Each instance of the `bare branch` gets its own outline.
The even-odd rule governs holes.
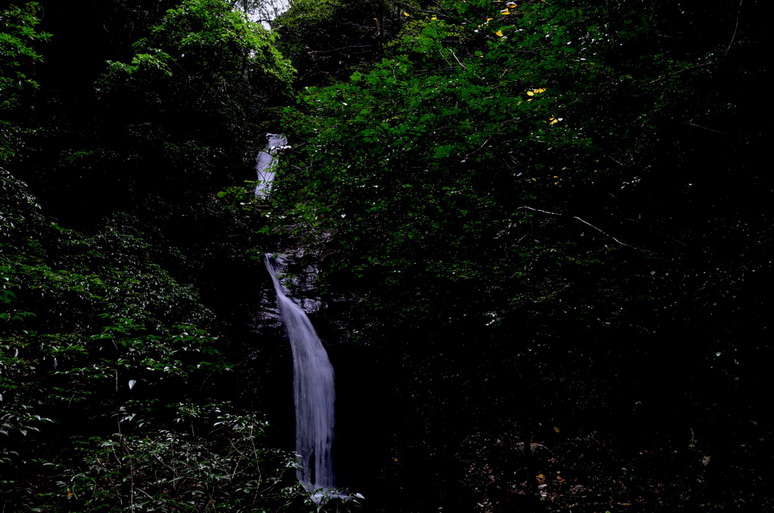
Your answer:
[[[740,0],[736,18],[734,30],[732,36],[726,49],[724,53],[726,57],[735,40],[738,31],[741,12],[743,0]]]
[[[367,44],[365,45],[352,45],[326,50],[311,50],[306,53],[313,54],[321,54],[332,53],[341,51],[349,49],[355,49],[368,48],[372,45]]]
[[[456,55],[454,51],[450,49],[451,50],[449,50],[451,54],[461,67],[467,69],[467,65],[466,67],[459,59]]]
[[[698,64],[690,66],[685,67],[657,78],[648,82],[648,86],[649,85],[665,80],[668,78],[690,70],[706,67],[713,65],[715,63],[705,63],[703,64]]]
[[[696,124],[689,122],[683,121],[682,123],[686,125],[705,130],[715,133],[726,135],[726,132],[724,132],[706,127],[701,125]]]
[[[632,249],[641,252],[649,254],[653,254],[653,252],[648,250],[642,249],[622,241],[616,237],[578,216],[570,216],[570,217],[591,228],[614,241],[618,245]],[[518,209],[524,210],[528,210],[554,216],[562,216],[567,215],[558,212],[554,212],[536,208],[527,206],[523,206]]]

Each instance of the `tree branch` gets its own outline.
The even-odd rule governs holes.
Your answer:
[[[653,254],[653,252],[648,250],[642,249],[622,241],[616,237],[578,216],[569,216],[573,219],[591,228],[614,241],[618,245],[632,249],[647,254]],[[518,209],[542,213],[548,215],[559,216],[559,217],[567,215],[562,213],[549,211],[527,206],[522,206]]]
[[[743,0],[740,0],[736,18],[735,23],[734,32],[733,30],[732,36],[726,49],[724,53],[724,58],[728,54],[735,40],[738,30],[739,26],[739,22],[741,15],[741,11]]]
[[[367,48],[371,47],[370,43],[365,45],[352,45],[326,50],[310,50],[306,53],[311,54],[321,54],[332,53],[341,51],[349,49],[356,49]]]

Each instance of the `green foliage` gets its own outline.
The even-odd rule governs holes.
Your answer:
[[[567,35],[553,37],[548,48],[542,35],[556,27],[564,27],[562,34],[588,22],[586,15],[578,10],[545,11],[546,7],[536,6],[525,11],[523,40],[505,40],[495,35],[496,26],[478,29],[452,25],[442,20],[410,21],[404,43],[392,51],[397,54],[366,74],[355,73],[349,83],[307,93],[301,108],[289,114],[288,121],[305,142],[299,164],[289,159],[288,169],[295,169],[280,185],[302,222],[293,225],[299,232],[335,234],[331,239],[348,258],[341,263],[351,270],[385,271],[377,280],[404,289],[416,274],[401,274],[416,266],[414,256],[422,253],[426,271],[452,281],[473,279],[475,270],[490,259],[487,239],[517,240],[520,224],[528,219],[519,209],[539,195],[547,205],[560,200],[573,185],[594,181],[604,149],[592,147],[594,131],[570,123],[573,113],[596,109],[600,92],[595,90],[599,81],[589,81],[586,59],[568,63]],[[513,262],[502,262],[503,272],[512,275]],[[474,39],[481,29],[493,32],[481,41]],[[499,286],[504,276],[492,277],[492,286]],[[626,120],[610,119],[612,123],[624,125]],[[522,252],[514,247],[512,258]]]
[[[771,245],[770,216],[759,210],[767,193],[755,193],[746,183],[771,183],[744,148],[762,148],[764,127],[744,135],[722,134],[720,126],[744,124],[752,104],[727,99],[734,69],[747,69],[746,58],[726,37],[738,6],[724,4],[725,30],[708,34],[697,44],[696,9],[682,13],[667,2],[526,2],[507,9],[505,3],[448,1],[427,9],[405,7],[406,25],[381,62],[331,86],[307,89],[286,113],[286,133],[293,134],[295,149],[283,157],[273,195],[277,223],[321,261],[322,284],[333,297],[354,297],[350,341],[366,344],[399,369],[397,450],[407,453],[406,462],[394,465],[407,482],[429,480],[439,496],[430,499],[417,489],[414,499],[427,510],[470,502],[504,509],[515,496],[544,497],[556,511],[574,506],[568,484],[554,496],[555,470],[531,453],[486,463],[482,447],[472,466],[493,472],[471,487],[474,498],[452,491],[466,471],[452,454],[470,437],[544,444],[549,452],[589,454],[588,465],[573,468],[576,490],[652,505],[653,496],[628,484],[620,496],[613,493],[626,478],[608,470],[628,460],[656,490],[667,485],[670,460],[691,477],[663,494],[662,511],[716,499],[738,508],[745,493],[764,498],[761,480],[714,495],[718,477],[696,463],[702,458],[683,442],[696,424],[707,422],[706,438],[731,461],[726,470],[741,468],[716,435],[730,429],[762,451],[761,439],[747,431],[748,421],[760,426],[760,412],[747,394],[770,383],[753,361],[771,351],[757,338],[768,330],[762,291],[742,275],[745,267],[770,277],[771,265],[756,248]],[[720,367],[715,355],[733,349],[748,354],[751,376]],[[718,400],[745,405],[738,424],[709,415]],[[576,430],[565,445],[551,428],[567,424]],[[653,444],[661,448],[644,464],[628,451],[650,451]],[[534,476],[552,480],[550,490],[541,496]],[[633,372],[637,364],[672,377],[668,384],[649,371]],[[589,436],[612,448],[594,452]],[[730,252],[723,231],[735,241]],[[704,28],[717,25],[701,16]],[[731,307],[732,296],[746,307]]]
[[[329,83],[337,79],[345,78],[353,68],[376,61],[381,55],[383,45],[390,40],[403,23],[396,3],[386,0],[373,1],[304,0],[291,3],[290,8],[271,24],[279,36],[278,45],[283,54],[294,63],[304,85]]]
[[[304,494],[293,476],[294,464],[288,454],[265,448],[265,422],[250,414],[234,414],[217,400],[218,384],[227,381],[232,367],[223,359],[222,346],[204,327],[213,317],[193,291],[175,280],[154,261],[170,259],[148,242],[148,236],[120,215],[91,237],[63,228],[45,219],[24,185],[2,170],[0,194],[0,440],[0,499],[5,509],[60,511],[122,511],[127,507],[144,511],[213,511],[225,508],[235,511],[277,510],[304,506]]]
[[[276,104],[289,93],[294,70],[274,47],[274,36],[230,7],[228,2],[217,0],[191,0],[178,4],[138,32],[139,40],[128,41],[108,59],[103,74],[89,85],[89,105],[70,133],[57,127],[41,132],[29,141],[19,173],[63,220],[85,223],[116,211],[132,211],[155,218],[193,217],[193,205],[209,203],[211,193],[249,175],[259,135],[266,131],[267,118]],[[98,99],[92,100],[95,85]]]
[[[683,122],[701,114],[716,97],[696,98],[695,92],[713,64],[704,54],[667,53],[658,48],[659,28],[644,16],[631,23],[623,3],[615,8],[532,2],[497,15],[498,7],[449,2],[434,16],[412,17],[390,57],[366,73],[354,73],[349,82],[307,92],[287,115],[288,129],[301,137],[303,147],[287,159],[277,195],[282,210],[297,213],[290,225],[309,247],[319,243],[321,253],[339,252],[338,269],[372,281],[365,286],[371,290],[411,291],[419,274],[456,282],[487,277],[481,288],[498,304],[535,301],[565,288],[566,268],[578,274],[639,252],[646,261],[671,240],[680,240],[687,234],[658,213],[648,218],[653,230],[667,230],[664,239],[658,242],[622,220],[641,215],[653,171],[670,155],[680,160],[679,143],[664,141],[664,134],[674,133]],[[688,171],[667,188],[680,189],[692,171]],[[646,48],[652,51],[637,55],[628,48]],[[527,295],[512,295],[521,288]]]
[[[273,36],[259,25],[248,21],[244,15],[233,11],[227,3],[219,0],[188,0],[175,9],[170,9],[148,37],[140,40],[134,46],[136,52],[129,63],[112,61],[100,87],[104,94],[116,101],[120,95],[125,102],[127,94],[139,111],[140,119],[158,120],[157,115],[176,116],[201,116],[195,122],[197,127],[212,127],[213,122],[223,125],[237,124],[263,107],[262,103],[285,91],[293,77],[293,69],[273,46]]]
[[[47,41],[52,35],[45,32],[40,32],[37,27],[40,22],[38,15],[41,6],[36,2],[28,2],[21,7],[13,5],[6,9],[0,11],[0,99],[0,112],[5,113],[18,107],[22,94],[26,88],[35,88],[39,87],[27,68],[28,64],[41,61],[41,56],[36,47],[39,42]]]
[[[189,411],[181,420],[196,426],[204,436],[181,432],[162,430],[140,436],[118,435],[105,439],[84,440],[80,449],[83,455],[82,467],[69,470],[60,483],[70,509],[77,507],[84,511],[124,511],[128,508],[137,511],[277,511],[290,510],[303,504],[303,492],[288,470],[295,470],[295,464],[286,453],[262,448],[266,423],[253,416],[227,413],[215,405],[205,412],[196,413]]]
[[[49,40],[52,35],[38,30],[40,5],[36,2],[27,2],[22,6],[12,5],[0,11],[0,164],[5,163],[15,152],[15,148],[19,143],[18,138],[19,126],[9,121],[8,115],[12,118],[19,117],[18,112],[24,104],[24,96],[38,88],[39,84],[35,79],[34,66],[43,59],[38,49],[39,44]]]

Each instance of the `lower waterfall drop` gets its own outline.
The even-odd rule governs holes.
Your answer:
[[[334,386],[334,373],[326,351],[305,312],[295,303],[288,298],[287,291],[280,281],[271,258],[267,253],[265,257],[265,265],[272,279],[277,297],[282,320],[285,327],[291,344],[294,366],[294,390],[296,421],[296,450],[301,459],[297,478],[309,492],[331,493],[335,485],[331,448],[333,440],[335,391]]]

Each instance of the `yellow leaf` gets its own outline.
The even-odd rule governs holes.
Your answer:
[[[436,22],[438,20],[437,16],[433,16],[432,15],[431,20],[435,20]]]
[[[502,37],[504,36],[501,30],[497,30],[495,33],[497,36]]]
[[[559,122],[561,118],[558,118],[554,116],[552,116],[548,121],[549,125],[553,125]]]
[[[403,15],[407,17],[411,16],[412,15],[407,12],[405,11],[404,10]]]

